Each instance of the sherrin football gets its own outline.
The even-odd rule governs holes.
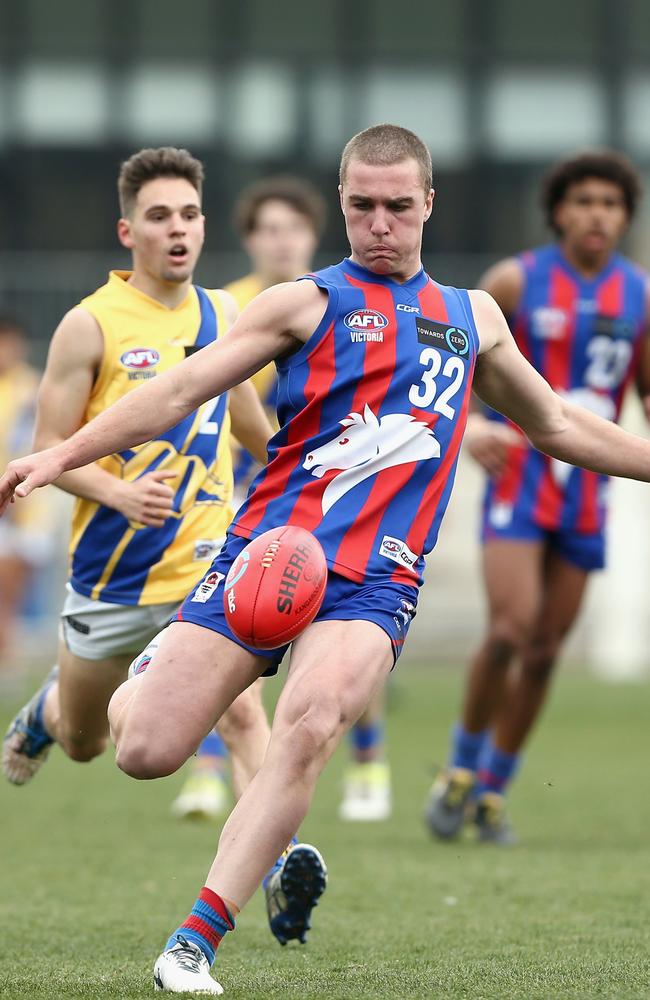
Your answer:
[[[294,640],[315,617],[322,603],[327,581],[327,564],[323,550],[317,539],[307,530],[296,526],[284,525],[267,531],[250,541],[233,562],[224,583],[224,603],[226,619],[234,634],[247,645],[262,649],[276,648]]]

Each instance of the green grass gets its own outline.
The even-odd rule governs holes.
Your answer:
[[[324,775],[302,836],[319,844],[330,866],[330,886],[317,912],[308,946],[281,948],[269,937],[261,895],[255,897],[221,950],[217,974],[231,1000],[398,998],[646,998],[650,993],[650,800],[647,777],[650,690],[644,685],[609,686],[581,673],[562,677],[512,794],[511,814],[522,844],[511,850],[465,842],[447,845],[432,842],[423,826],[420,812],[436,761],[444,760],[447,732],[458,703],[461,674],[404,667],[395,678],[389,726],[395,793],[394,818],[382,825],[341,825],[335,815],[344,756],[339,753]],[[118,773],[108,756],[88,766],[72,765],[57,750],[32,785],[23,789],[0,787],[2,858],[0,992],[1,998],[118,998],[128,1000],[152,996],[151,965],[167,935],[186,914],[205,875],[216,844],[217,830],[173,821],[168,808],[181,777],[150,783],[135,782]]]

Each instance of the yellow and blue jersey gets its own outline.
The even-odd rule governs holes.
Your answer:
[[[253,375],[250,379],[273,424],[277,426],[275,407],[277,391],[277,371],[274,363],[272,362]],[[258,275],[249,274],[225,286],[225,290],[233,296],[240,312],[259,294],[265,289]],[[234,457],[234,480],[238,484],[247,479],[255,461],[248,451],[241,447],[237,442],[233,440],[232,445]]]
[[[70,554],[70,582],[75,591],[93,599],[123,604],[160,604],[182,599],[204,572],[215,555],[215,542],[223,536],[232,516],[232,464],[229,446],[229,418],[226,394],[207,402],[156,439],[100,460],[98,464],[114,476],[131,481],[160,468],[177,474],[175,479],[166,481],[175,492],[172,514],[160,529],[129,522],[120,512],[79,497],[74,508]],[[171,310],[129,284],[129,272],[113,271],[107,283],[79,303],[81,307],[93,315],[101,329],[104,342],[103,357],[84,416],[85,423],[148,380],[180,363],[183,359],[223,335],[228,327],[219,294],[194,285],[179,306]]]
[[[38,386],[40,374],[27,363],[20,362],[0,374],[0,468],[5,468],[9,462],[32,451],[32,443]],[[29,496],[8,507],[4,517],[16,528],[40,534],[46,533],[52,529],[54,522],[52,515],[50,490],[37,490]]]

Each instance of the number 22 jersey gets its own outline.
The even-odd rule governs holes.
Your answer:
[[[328,304],[320,325],[307,342],[288,358],[278,360],[278,432],[269,444],[269,461],[255,481],[230,530],[247,538],[284,523],[297,524],[313,532],[322,544],[331,570],[357,582],[388,579],[415,584],[421,583],[425,554],[433,547],[451,493],[465,422],[479,342],[467,291],[436,284],[422,269],[405,284],[380,276],[348,260],[306,277],[328,293]]]

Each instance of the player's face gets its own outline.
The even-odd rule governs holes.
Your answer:
[[[562,233],[561,239],[568,249],[584,257],[605,257],[613,251],[627,226],[629,220],[622,190],[616,183],[595,177],[585,179],[569,186],[564,197],[555,210],[554,220]]]
[[[270,284],[294,280],[309,270],[318,241],[310,220],[281,199],[265,201],[257,210],[255,228],[245,239],[244,244],[252,263],[254,271]]]
[[[190,280],[204,241],[204,221],[198,193],[185,178],[163,177],[150,181],[143,185],[138,194],[132,215],[129,219],[121,219],[118,228],[118,233],[123,244],[132,251],[135,269],[145,271],[153,280],[176,283],[181,283]]]
[[[346,180],[339,190],[353,260],[377,274],[389,276],[399,281],[409,280],[419,269],[423,224],[431,214],[434,192],[425,193],[418,163],[410,158],[388,166],[373,166],[354,159],[348,165]]]

